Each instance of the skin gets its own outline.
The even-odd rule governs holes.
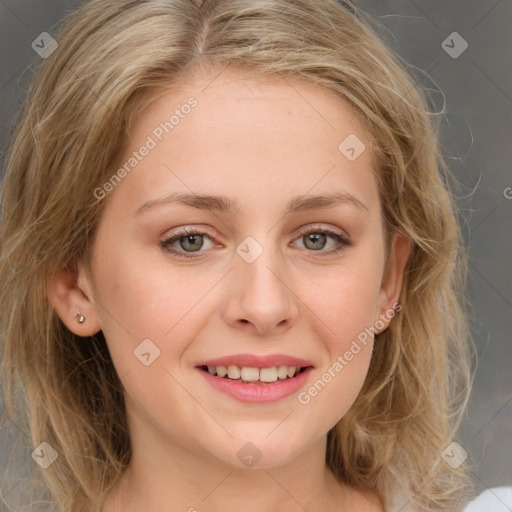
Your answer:
[[[380,201],[368,149],[351,162],[337,149],[340,142],[353,133],[369,147],[368,137],[354,113],[334,94],[317,85],[294,78],[263,78],[233,68],[176,84],[138,116],[123,162],[144,143],[148,135],[191,95],[199,104],[111,191],[94,239],[90,270],[79,261],[75,272],[60,270],[50,282],[48,295],[63,322],[74,332],[85,337],[102,330],[123,385],[133,453],[129,468],[108,495],[102,512],[180,510],[236,510],[243,504],[244,511],[384,511],[377,494],[355,490],[336,479],[325,464],[326,435],[354,403],[367,374],[373,346],[373,339],[306,405],[299,403],[296,394],[272,404],[244,404],[212,388],[193,368],[199,360],[234,354],[288,354],[311,361],[315,367],[303,389],[309,388],[350,346],[359,333],[376,322],[397,301],[409,248],[407,241],[396,234],[386,260]],[[134,214],[141,204],[173,192],[198,194],[219,194],[241,202],[238,214],[203,210],[177,203],[155,207],[140,215]],[[159,245],[183,226],[208,231],[196,259],[176,258]],[[284,215],[285,204],[294,196],[350,192],[365,208],[347,203]],[[314,250],[300,229],[313,225],[349,236],[352,245],[325,256],[337,243],[330,236]],[[160,349],[159,357],[146,367],[134,355],[134,349],[147,337]],[[256,260],[248,264],[235,250],[250,235],[264,250]],[[247,442],[253,443],[262,455],[256,466],[247,469],[236,454]],[[193,252],[183,239],[172,244],[177,251]],[[78,310],[86,317],[82,325],[73,317]]]

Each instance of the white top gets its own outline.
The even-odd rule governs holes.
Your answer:
[[[510,512],[512,509],[512,487],[506,486],[502,487],[490,488],[485,491],[474,500],[470,502],[464,510],[464,512]]]
[[[504,486],[500,487],[490,488],[486,490],[476,498],[467,504],[467,505],[463,512],[512,512],[512,486]],[[390,512],[411,512],[407,505],[393,509]]]

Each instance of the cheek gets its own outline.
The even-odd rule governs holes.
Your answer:
[[[299,392],[298,401],[302,410],[303,425],[305,429],[315,430],[320,434],[325,433],[336,425],[352,406],[360,392],[366,378],[371,357],[373,343],[369,341],[366,345],[359,343],[358,347],[352,346],[352,350],[343,352],[327,365],[323,367],[311,384]],[[345,356],[350,353],[350,360]]]
[[[323,321],[316,324],[319,329],[315,329],[317,335],[322,337],[325,356],[315,378],[308,387],[304,388],[298,396],[298,401],[306,414],[303,417],[308,427],[321,433],[330,429],[345,415],[356,399],[364,383],[371,360],[373,347],[373,333],[371,328],[374,324],[376,317],[378,287],[378,274],[372,275],[369,270],[366,274],[353,274],[335,281],[326,282],[325,294],[316,293],[312,298],[314,303],[311,307]]]
[[[181,357],[189,342],[197,336],[197,332],[201,329],[199,299],[212,287],[211,278],[197,281],[197,286],[193,286],[176,272],[169,280],[169,269],[149,265],[139,257],[129,258],[112,250],[104,260],[98,274],[103,280],[99,301],[102,305],[98,309],[101,316],[103,332],[117,373],[124,387],[130,410],[150,423],[154,421],[160,422],[163,429],[174,423],[173,411],[180,410],[186,411],[185,418],[195,418],[198,424],[204,422],[184,388],[179,384],[182,380],[178,367]],[[175,435],[179,435],[179,429],[176,425]]]
[[[318,337],[322,339],[325,356],[315,381],[299,395],[299,401],[311,414],[311,418],[323,418],[325,422],[323,426],[329,428],[335,424],[349,409],[359,393],[367,374],[373,350],[373,329],[378,318],[378,304],[381,276],[381,261],[373,250],[373,257],[366,257],[362,250],[355,258],[347,258],[344,266],[319,280],[315,280],[316,285],[308,294],[308,306],[322,322],[316,322],[315,330]]]
[[[99,306],[97,310],[100,315],[104,334],[115,365],[120,376],[134,369],[139,370],[142,362],[136,356],[150,352],[151,367],[172,368],[178,365],[182,354],[191,340],[195,339],[211,315],[205,314],[204,307],[208,302],[201,300],[215,284],[218,280],[218,276],[199,272],[194,273],[177,268],[171,272],[165,261],[149,261],[133,250],[116,253],[115,248],[106,244],[103,256],[99,254],[96,274],[99,278],[101,293],[98,297]]]
[[[339,268],[314,280],[314,286],[304,284],[304,289],[300,292],[300,296],[307,298],[306,303],[322,322],[324,339],[328,340],[328,348],[332,358],[345,350],[352,340],[356,338],[361,332],[373,325],[378,316],[379,293],[381,278],[380,265],[373,260],[364,261],[363,257],[359,257]]]

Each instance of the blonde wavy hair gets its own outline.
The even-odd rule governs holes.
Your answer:
[[[328,434],[326,463],[339,478],[354,486],[375,489],[389,507],[397,495],[407,496],[414,511],[457,510],[469,482],[465,463],[454,470],[444,462],[440,454],[456,437],[468,399],[472,371],[467,316],[463,309],[466,260],[450,178],[441,156],[436,113],[429,110],[427,98],[405,63],[385,46],[370,20],[351,5],[330,0],[175,0],[91,0],[66,17],[56,36],[59,47],[38,65],[8,151],[1,192],[2,218],[0,237],[0,325],[3,351],[2,366],[5,400],[10,416],[26,413],[34,448],[45,440],[58,452],[57,462],[41,472],[51,492],[51,502],[62,512],[84,512],[98,506],[129,463],[131,450],[122,389],[101,331],[86,342],[66,329],[46,296],[48,280],[55,269],[74,266],[77,261],[88,261],[98,219],[109,197],[97,201],[93,191],[111,176],[127,143],[131,126],[138,113],[170,85],[193,70],[238,66],[258,74],[302,77],[331,90],[351,106],[366,127],[388,233],[398,230],[411,239],[412,248],[400,293],[401,310],[387,330],[377,336],[367,380],[352,408]],[[18,384],[27,403],[16,408],[15,391]]]

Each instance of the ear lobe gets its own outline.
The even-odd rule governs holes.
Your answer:
[[[386,326],[380,332],[386,329],[394,316],[390,313],[395,310],[394,304],[398,303],[405,269],[411,250],[410,239],[401,233],[396,232],[393,237],[381,284],[380,295],[380,319],[386,318]]]
[[[71,332],[83,337],[92,336],[102,329],[96,311],[96,306],[89,291],[87,294],[83,290],[78,284],[78,274],[76,270],[67,268],[60,268],[52,273],[48,278],[47,289],[47,295],[55,310],[61,320]],[[77,312],[85,318],[82,324],[78,321]],[[84,287],[88,287],[86,277],[80,276],[85,282]]]

